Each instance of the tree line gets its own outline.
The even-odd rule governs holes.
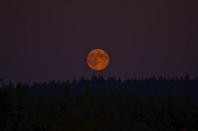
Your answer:
[[[23,83],[15,83],[1,81],[0,88],[0,130],[3,131],[51,131],[65,131],[69,130],[74,131],[120,131],[124,130],[149,131],[165,131],[198,130],[198,100],[197,96],[198,90],[198,79],[191,79],[187,76],[185,77],[172,79],[160,77],[132,79],[126,80],[115,79],[113,78],[105,79],[102,77],[93,77],[89,80],[83,79],[83,78],[78,81],[54,81],[35,83],[31,85]]]

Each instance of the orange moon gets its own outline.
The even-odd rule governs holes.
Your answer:
[[[87,63],[90,68],[96,71],[101,71],[105,69],[108,65],[110,61],[110,58],[107,52],[101,49],[95,49],[93,50],[88,54],[87,59]]]

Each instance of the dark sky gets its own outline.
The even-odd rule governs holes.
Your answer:
[[[179,76],[185,74],[194,75],[198,75],[198,0],[2,0],[0,4],[0,76],[7,80],[16,81],[24,81],[29,82],[33,81],[62,80],[83,77],[90,77],[91,75],[98,74],[108,77],[110,76],[126,78],[130,77],[158,75]],[[101,48],[109,52],[111,58],[111,62],[107,69],[99,73],[89,69],[86,63],[86,57],[89,51],[95,48]]]

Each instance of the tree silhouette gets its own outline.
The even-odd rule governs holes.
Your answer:
[[[32,131],[36,130],[47,131],[55,130],[59,131],[66,130],[92,130],[96,131],[107,130],[133,130],[142,131],[146,130],[157,131],[198,130],[198,99],[197,95],[198,89],[198,79],[190,79],[189,75],[182,78],[165,78],[161,76],[157,77],[126,80],[122,81],[119,79],[110,78],[106,80],[101,77],[93,77],[89,80],[83,79],[72,81],[61,82],[53,81],[41,83],[35,83],[31,86],[23,83],[19,83],[15,84],[11,83],[1,83],[0,88],[0,130],[3,131],[15,130],[26,131],[24,130]]]

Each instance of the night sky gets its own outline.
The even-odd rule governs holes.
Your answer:
[[[0,0],[0,76],[7,80],[14,81],[23,81],[27,82],[38,81],[77,79],[81,77],[88,78],[93,75],[101,75],[107,77],[117,77],[126,78],[143,76],[144,77],[155,75],[163,75],[172,77],[187,74],[193,76],[198,75],[198,0],[104,0]],[[87,66],[86,59],[88,52],[95,48],[101,48],[105,50],[109,53],[111,58],[110,65],[103,72],[97,72],[93,71]]]

